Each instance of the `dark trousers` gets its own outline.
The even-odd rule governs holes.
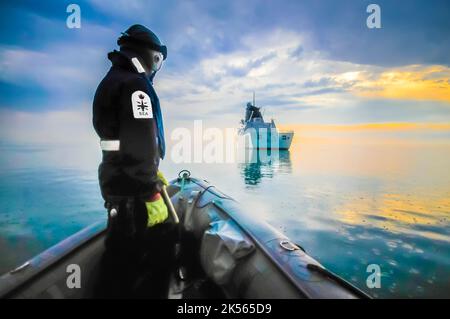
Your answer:
[[[107,235],[105,241],[105,250],[100,263],[98,280],[95,291],[95,297],[100,298],[167,298],[170,277],[173,272],[175,263],[175,254],[176,228],[174,224],[168,222],[147,228],[147,211],[145,205],[142,201],[134,199],[131,204],[129,199],[111,206],[118,208],[118,214],[113,218],[109,217]]]

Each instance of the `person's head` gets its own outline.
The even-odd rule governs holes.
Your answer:
[[[161,68],[163,60],[167,59],[167,47],[161,43],[158,37],[150,30],[144,26],[137,24],[135,24],[122,33],[117,42],[121,50],[130,50],[136,53],[142,58],[143,62],[148,70],[154,73],[158,71]]]

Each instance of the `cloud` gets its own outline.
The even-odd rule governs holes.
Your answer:
[[[81,30],[70,30],[64,27],[65,12],[60,13],[54,6],[47,6],[41,10],[34,5],[28,12],[25,5],[21,7],[27,17],[23,30],[30,30],[32,37],[44,39],[38,46],[34,40],[0,44],[0,82],[2,95],[0,108],[12,110],[27,110],[35,111],[64,110],[79,112],[78,107],[90,104],[97,85],[110,66],[105,54],[114,47],[118,34],[131,24],[138,22],[147,24],[169,45],[169,57],[155,82],[169,125],[184,125],[194,119],[206,119],[211,125],[234,126],[243,114],[245,105],[255,90],[258,105],[263,106],[267,115],[271,115],[280,121],[346,122],[363,121],[388,121],[396,119],[441,121],[447,119],[449,70],[445,65],[415,64],[394,68],[390,55],[407,56],[404,61],[430,62],[429,55],[422,51],[404,52],[393,45],[393,35],[370,33],[361,27],[353,28],[355,21],[366,15],[364,4],[324,2],[303,3],[296,1],[286,1],[281,5],[274,2],[261,3],[252,1],[232,1],[224,3],[205,1],[184,2],[162,1],[117,1],[110,3],[93,0],[81,3],[83,21]],[[384,26],[400,37],[391,17],[402,13],[397,10],[388,11]],[[373,40],[384,50],[379,58],[369,61],[373,54],[380,54],[381,49],[373,46]],[[400,43],[410,34],[419,31],[412,29],[401,36]],[[418,39],[418,45],[425,43],[425,39]],[[386,43],[379,37],[386,36]],[[370,42],[367,48],[360,47]]]
[[[28,112],[5,110],[0,110],[0,142],[7,143],[13,143],[25,145],[32,145],[36,144],[45,145],[83,145],[96,143],[97,139],[93,130],[91,120],[92,116],[90,107],[86,105],[76,107],[77,111],[51,111],[34,113]]]
[[[419,121],[426,118],[432,121],[441,121],[449,115],[446,109],[448,90],[448,68],[443,66],[434,66],[430,67],[413,65],[395,69],[384,67],[330,60],[320,52],[313,50],[303,35],[287,30],[278,29],[266,35],[263,40],[254,35],[247,35],[240,40],[240,50],[215,55],[202,61],[195,67],[184,72],[162,72],[155,82],[168,118],[180,120],[184,118],[192,118],[213,120],[230,125],[243,115],[245,102],[250,100],[255,90],[258,105],[262,106],[276,118],[287,119],[291,122],[299,121],[328,122],[342,121],[346,123],[358,121],[383,121],[398,120]],[[302,46],[302,60],[291,54]]]
[[[110,65],[106,58],[107,50],[99,39],[94,45],[89,38],[109,39],[110,44],[116,37],[114,31],[105,27],[84,23],[84,27],[89,29],[77,34],[73,33],[73,38],[60,39],[56,42],[50,42],[46,45],[35,49],[21,46],[0,45],[0,83],[19,88],[24,96],[29,92],[35,92],[38,87],[42,91],[35,95],[35,102],[27,103],[30,108],[43,110],[55,108],[65,109],[82,102],[88,102],[93,96],[96,87]],[[0,107],[19,105],[17,95],[2,96],[3,103]]]
[[[70,88],[77,91],[81,86],[90,85],[95,85],[96,77],[86,70],[95,66],[98,72],[98,64],[92,63],[91,65],[88,60],[81,61],[73,57],[80,54],[80,49],[85,54],[95,59],[104,54],[91,48],[83,48],[67,45],[50,48],[46,51],[38,51],[26,50],[19,48],[10,48],[0,47],[0,79],[4,81],[20,85],[24,82],[28,81],[32,81],[33,85],[38,85],[49,90],[66,90]]]
[[[314,49],[327,55],[329,59],[362,64],[385,66],[398,66],[414,64],[438,64],[449,65],[450,61],[447,53],[449,49],[448,32],[450,23],[445,14],[449,9],[448,2],[439,0],[421,1],[409,1],[407,5],[398,5],[389,1],[381,0],[377,3],[382,7],[383,28],[379,30],[369,30],[365,24],[367,16],[366,8],[370,1],[307,1],[285,0],[281,3],[274,1],[261,2],[256,0],[242,1],[159,1],[125,1],[121,0],[110,2],[91,0],[88,4],[120,25],[124,28],[133,23],[142,23],[147,25],[159,34],[168,45],[170,53],[184,53],[178,58],[169,62],[179,68],[190,66],[203,58],[219,52],[229,52],[239,49],[239,39],[247,34],[257,33],[260,40],[264,39],[267,33],[279,28],[307,35]],[[293,56],[301,57],[302,47],[297,47],[292,52]]]
[[[141,14],[144,9],[148,7],[149,2],[134,0],[121,1],[121,0],[111,2],[107,2],[99,0],[90,0],[89,3],[98,9],[103,12],[116,15],[131,16],[136,16],[136,14]]]
[[[300,44],[297,48],[291,51],[291,57],[299,59],[302,58],[304,50],[304,49]]]
[[[7,105],[1,107],[10,106],[20,109],[19,105],[23,104],[23,96],[27,96],[27,92],[33,92],[37,88],[41,88],[41,92],[26,103],[29,110],[67,109],[81,102],[86,102],[92,99],[96,87],[107,67],[102,50],[89,47],[82,48],[82,55],[80,59],[80,47],[75,47],[71,45],[51,47],[46,51],[35,51],[18,48],[0,47],[0,81],[21,88],[17,90],[20,94],[1,97]]]
[[[356,74],[357,81],[352,88],[356,93],[369,98],[386,98],[391,99],[414,100],[443,101],[450,102],[450,68],[442,66],[420,66],[414,65],[397,69],[393,69],[383,70],[381,73],[369,74],[366,79],[366,74]]]

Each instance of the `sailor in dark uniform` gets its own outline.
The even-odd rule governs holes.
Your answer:
[[[172,227],[168,222],[168,212],[160,193],[164,179],[158,171],[159,161],[164,158],[165,152],[164,130],[159,100],[153,86],[153,79],[167,56],[167,49],[153,32],[141,25],[133,25],[118,38],[119,51],[114,51],[108,54],[112,67],[97,88],[93,104],[93,125],[99,137],[103,156],[99,169],[99,183],[108,213],[108,230],[102,270],[103,286],[112,280],[116,284],[103,290],[103,296],[119,297],[136,296],[138,290],[147,279],[141,276],[143,268],[146,276],[162,278],[167,274],[173,253]],[[144,296],[162,296],[149,294]],[[152,283],[154,287],[159,285]]]

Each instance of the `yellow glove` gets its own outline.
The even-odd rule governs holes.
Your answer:
[[[145,203],[147,210],[148,216],[148,220],[147,227],[151,227],[157,224],[159,224],[165,221],[168,217],[168,209],[162,197],[158,192],[151,201]]]
[[[162,172],[158,170],[157,175],[158,179],[166,186],[170,185],[169,184],[167,180],[164,176]]]

